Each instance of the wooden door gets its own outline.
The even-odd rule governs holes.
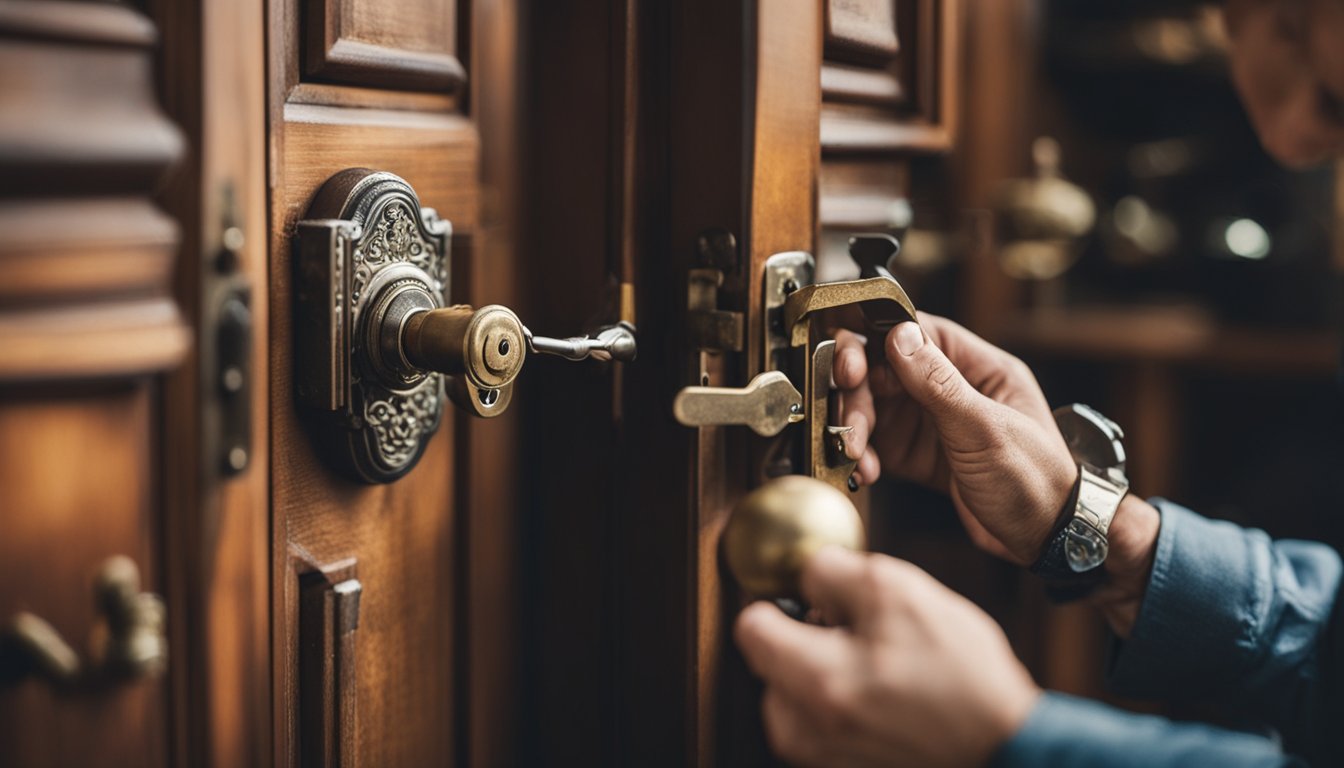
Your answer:
[[[893,231],[888,208],[908,195],[910,157],[949,150],[955,138],[957,2],[829,2],[825,0],[690,0],[681,3],[623,2],[537,3],[528,26],[530,113],[525,142],[530,157],[524,252],[547,255],[526,265],[525,296],[542,323],[562,324],[614,305],[613,288],[629,283],[639,331],[639,359],[614,370],[557,370],[539,387],[520,393],[526,455],[535,467],[522,500],[525,541],[524,587],[530,606],[524,658],[529,675],[524,720],[537,728],[526,753],[534,764],[755,765],[769,762],[759,725],[759,692],[730,642],[731,624],[744,600],[721,567],[718,538],[735,503],[770,472],[802,470],[763,464],[769,443],[740,428],[685,428],[672,419],[671,404],[679,388],[695,384],[741,387],[763,369],[762,267],[771,254],[799,250],[847,262],[842,238],[855,231]],[[708,265],[724,271],[717,309],[742,313],[741,348],[704,353],[693,341],[687,325],[688,272]]]
[[[294,234],[326,180],[349,168],[394,173],[408,183],[423,206],[451,224],[451,263],[446,264],[448,301],[463,303],[511,302],[508,238],[491,236],[506,228],[511,187],[503,179],[512,159],[507,121],[515,102],[510,87],[514,47],[511,3],[443,0],[274,0],[267,4],[270,213],[270,428],[275,762],[281,766],[498,764],[509,762],[506,719],[495,711],[508,701],[510,627],[509,552],[490,558],[509,529],[496,469],[508,465],[512,426],[507,417],[476,425],[446,402],[440,423],[412,471],[393,482],[366,484],[327,460],[326,439],[301,417],[297,400],[305,329],[298,318]]]
[[[822,8],[817,0],[734,2],[698,1],[678,3],[598,2],[535,5],[529,28],[532,121],[525,138],[530,160],[524,251],[548,255],[527,264],[526,296],[540,323],[569,325],[618,304],[619,285],[628,284],[639,332],[639,359],[610,370],[559,369],[519,394],[527,456],[542,470],[530,475],[524,504],[525,586],[532,607],[524,652],[530,692],[523,718],[536,731],[527,743],[529,764],[679,765],[752,765],[762,757],[751,682],[734,662],[727,638],[738,598],[718,573],[718,534],[734,501],[754,483],[748,466],[756,446],[744,435],[729,429],[688,430],[671,420],[671,401],[680,387],[704,382],[740,387],[761,367],[760,318],[748,312],[760,299],[759,269],[769,254],[813,248],[816,236]],[[721,306],[747,316],[747,347],[736,353],[703,356],[689,344],[685,324],[687,278],[703,234],[715,229],[733,233],[737,249],[722,262],[727,272]]]

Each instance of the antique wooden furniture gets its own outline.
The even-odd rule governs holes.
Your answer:
[[[754,687],[727,639],[742,596],[722,571],[719,538],[732,506],[770,474],[809,471],[770,460],[768,441],[719,426],[688,429],[672,419],[673,396],[685,386],[741,387],[766,367],[765,262],[778,253],[809,253],[840,281],[851,232],[904,233],[913,159],[948,153],[958,145],[964,11],[959,0],[690,2],[466,0],[0,0],[0,541],[0,765],[740,765],[765,761]],[[578,365],[535,354],[517,374],[526,349],[607,358]],[[686,291],[694,271],[713,284],[691,308]],[[356,391],[376,378],[389,400]],[[399,269],[360,272],[377,257]]]

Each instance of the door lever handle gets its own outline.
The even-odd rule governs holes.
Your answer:
[[[165,633],[166,625],[164,601],[158,595],[141,591],[139,569],[129,557],[115,555],[101,566],[95,590],[96,604],[106,624],[98,650],[86,663],[50,622],[25,610],[15,614],[0,631],[0,680],[12,680],[34,673],[60,686],[94,685],[153,678],[162,674],[166,666],[168,645]]]
[[[701,386],[684,387],[677,395],[673,404],[674,415],[678,422],[686,426],[739,425],[749,427],[758,434],[767,437],[779,434],[789,423],[797,423],[805,418],[802,396],[783,372],[771,371],[755,376],[744,389]]]
[[[572,361],[580,361],[588,358],[629,362],[635,360],[637,349],[634,326],[624,321],[601,329],[594,336],[574,337],[559,339],[534,335],[526,326],[522,329],[530,351],[534,353],[553,355]]]

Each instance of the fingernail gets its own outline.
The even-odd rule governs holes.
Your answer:
[[[910,356],[920,349],[924,344],[924,334],[919,325],[913,322],[904,322],[897,326],[895,333],[895,345],[902,356]]]

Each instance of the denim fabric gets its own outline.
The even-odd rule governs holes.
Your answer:
[[[1343,681],[1338,664],[1343,654],[1336,597],[1344,570],[1339,555],[1325,545],[1296,541],[1272,541],[1264,532],[1204,518],[1173,503],[1153,499],[1162,516],[1152,576],[1130,640],[1115,643],[1109,674],[1112,689],[1124,695],[1173,701],[1221,700],[1231,713],[1279,732],[1289,753],[1310,756],[1315,765],[1337,765],[1344,734],[1340,703]],[[1274,741],[1203,725],[1174,723],[1163,718],[1127,714],[1099,704],[1047,693],[1020,732],[1002,750],[994,765],[1111,766],[1247,766],[1304,764],[1285,754]]]
[[[1272,740],[1198,724],[1177,723],[1161,717],[1124,712],[1091,700],[1050,692],[1043,695],[1020,732],[1001,749],[992,764],[997,768],[1234,768],[1303,766],[1302,762],[1285,755]]]

